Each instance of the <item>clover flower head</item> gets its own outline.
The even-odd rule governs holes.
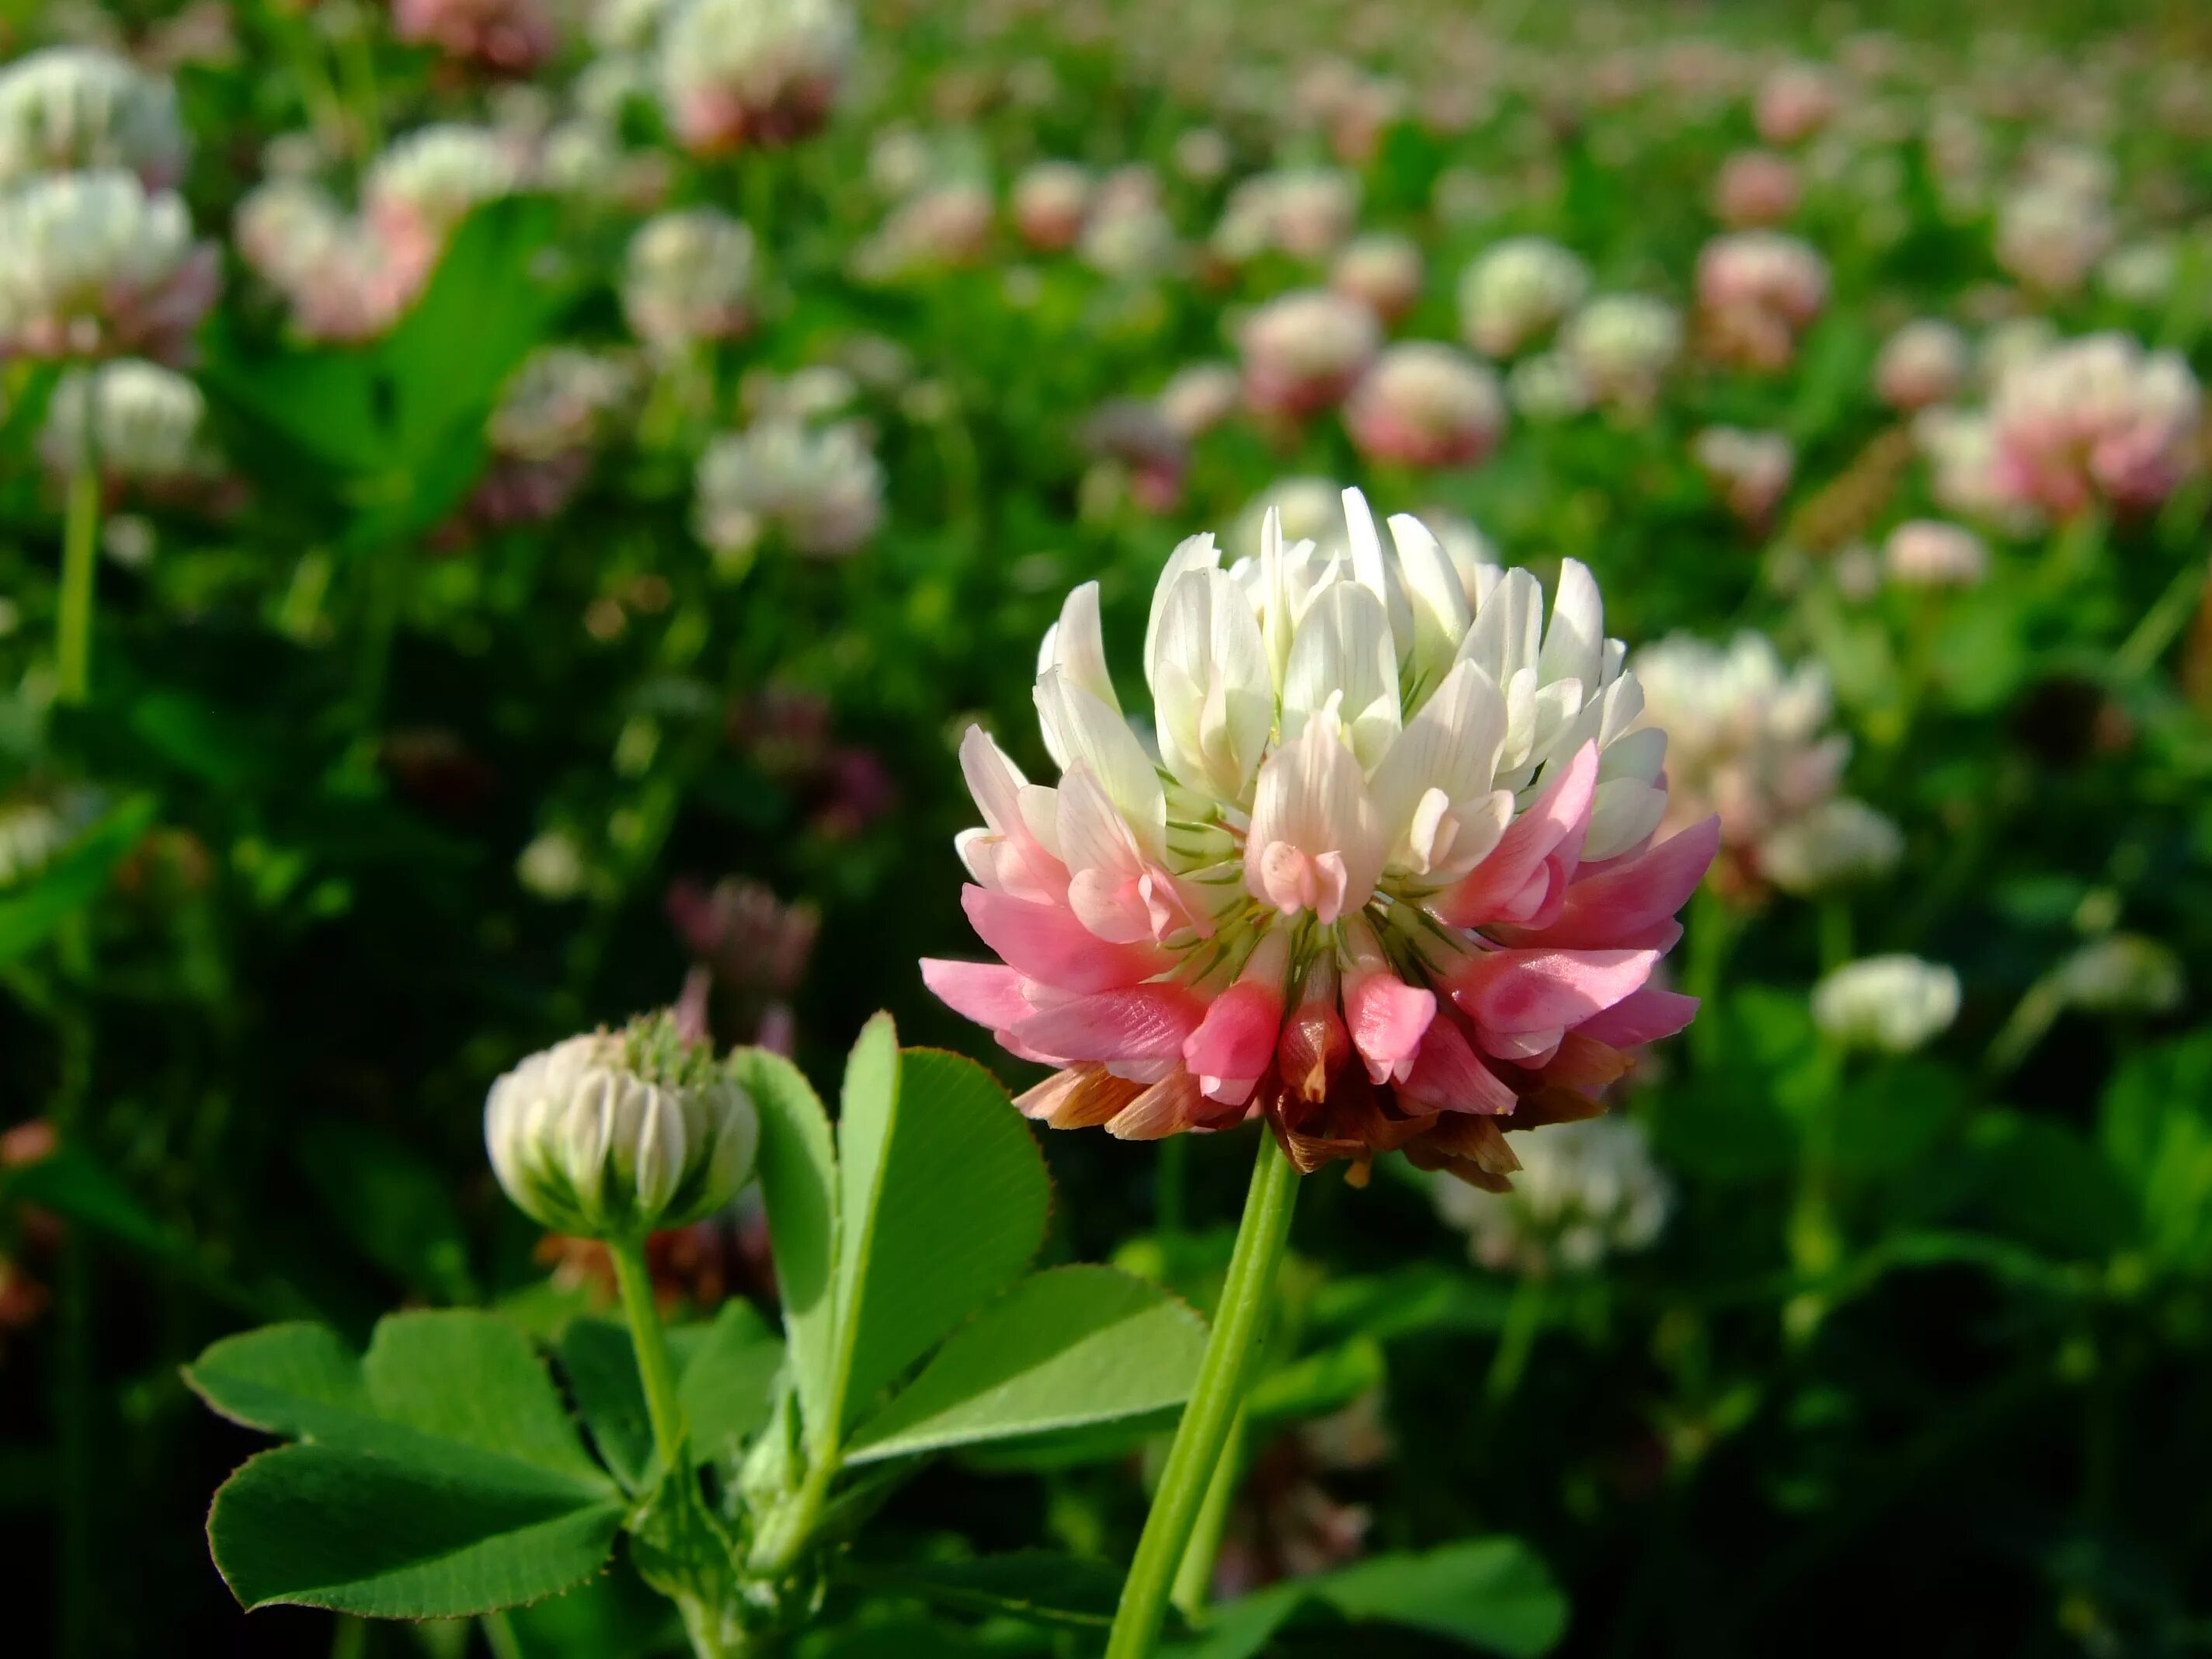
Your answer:
[[[822,427],[773,416],[710,442],[697,465],[694,521],[702,541],[720,556],[742,557],[771,532],[804,556],[836,558],[857,551],[874,532],[883,519],[884,474],[861,427],[850,421]]]
[[[577,1036],[526,1059],[492,1085],[485,1107],[485,1140],[494,1171],[508,1196],[532,1218],[556,1232],[586,1237],[640,1238],[648,1231],[688,1224],[728,1205],[750,1172],[759,1131],[752,1101],[701,1045],[683,1041],[665,1015],[637,1020],[621,1031]]]
[[[1244,319],[1237,337],[1244,364],[1246,400],[1255,412],[1268,418],[1297,421],[1340,401],[1374,360],[1381,343],[1381,330],[1373,313],[1364,305],[1327,289],[1308,289],[1284,294],[1257,308]]]
[[[15,184],[44,173],[118,169],[135,173],[150,190],[174,185],[182,175],[188,149],[173,87],[112,52],[90,46],[62,46],[31,52],[0,70],[0,185]]]
[[[1372,460],[1421,468],[1469,465],[1486,458],[1495,447],[1505,423],[1505,404],[1497,375],[1489,366],[1445,343],[1431,341],[1407,341],[1389,346],[1355,388],[1345,408],[1345,423],[1360,453]]]
[[[1883,560],[1888,580],[1898,586],[1911,587],[1972,586],[1987,575],[1990,554],[1981,538],[1965,526],[1942,520],[1918,519],[1902,522],[1892,531],[1884,544]]]
[[[1568,319],[1560,333],[1560,350],[1571,364],[1588,395],[1600,402],[1633,409],[1646,406],[1655,399],[1662,379],[1680,352],[1684,331],[1679,312],[1664,301],[1645,295],[1624,294],[1595,296]]]
[[[1802,191],[1796,165],[1788,157],[1770,150],[1753,149],[1735,153],[1725,161],[1715,181],[1713,203],[1716,216],[1732,229],[1771,226],[1787,219],[1796,209]]]
[[[1893,407],[1908,413],[1948,401],[1966,385],[1971,368],[1971,351],[1964,335],[1953,325],[1939,319],[1922,318],[1906,324],[1887,338],[1875,362],[1875,385],[1880,396]]]
[[[1541,237],[1525,236],[1504,240],[1482,252],[1463,272],[1459,284],[1458,301],[1463,334],[1469,343],[1489,356],[1507,356],[1519,351],[1573,311],[1590,287],[1588,268],[1579,257],[1559,244]]]
[[[552,20],[541,0],[392,0],[394,32],[401,40],[434,46],[452,58],[477,62],[507,74],[526,74],[550,54],[556,44]]]
[[[1145,1139],[1264,1115],[1302,1170],[1402,1147],[1419,1164],[1499,1188],[1516,1165],[1503,1132],[1592,1115],[1633,1047],[1681,1028],[1695,1002],[1646,982],[1680,931],[1673,918],[1714,855],[1717,823],[1654,841],[1667,807],[1664,734],[1637,728],[1644,702],[1587,568],[1566,561],[1550,611],[1532,574],[1481,566],[1468,587],[1434,535],[1410,515],[1391,519],[1388,548],[1358,491],[1345,492],[1345,548],[1289,542],[1270,511],[1255,556],[1228,563],[1210,534],[1180,544],[1156,589],[1143,658],[1158,748],[1156,760],[1128,725],[1105,659],[1097,584],[1077,587],[1042,647],[1035,701],[1060,784],[1034,785],[980,728],[964,738],[961,761],[985,823],[959,837],[968,915],[998,962],[925,962],[931,988],[1018,1054],[1059,1068],[1021,1102],[1033,1117]]]
[[[750,301],[755,261],[754,239],[748,227],[714,207],[701,207],[663,213],[648,219],[632,234],[625,257],[621,301],[631,329],[646,345],[663,352],[677,351],[695,342],[730,338],[744,331],[750,321]]]
[[[1240,264],[1269,252],[1298,259],[1315,262],[1329,257],[1350,237],[1357,224],[1361,190],[1356,175],[1334,168],[1316,167],[1285,168],[1256,174],[1240,182],[1232,191],[1212,239],[1212,247],[1223,258]]]
[[[39,176],[0,198],[0,359],[15,354],[43,358],[99,357],[131,354],[173,360],[214,300],[218,281],[213,246],[194,241],[186,208],[175,194],[150,192],[134,173],[109,170]]]
[[[1077,162],[1048,159],[1030,165],[1015,181],[1011,198],[1012,217],[1019,234],[1030,246],[1042,252],[1058,252],[1072,246],[1081,234],[1097,185],[1090,170]]]
[[[1361,235],[1345,246],[1330,266],[1329,286],[1335,291],[1367,305],[1385,325],[1401,320],[1419,300],[1424,283],[1424,262],[1419,245],[1407,236],[1380,232]]]
[[[840,0],[685,0],[662,27],[658,57],[662,106],[677,136],[686,148],[701,155],[786,144],[810,136],[826,122],[858,43],[854,13]]]
[[[1669,785],[1676,823],[1717,813],[1723,847],[1756,878],[1770,837],[1832,799],[1850,750],[1847,738],[1827,734],[1833,700],[1827,677],[1815,663],[1789,669],[1765,635],[1746,631],[1724,648],[1687,635],[1673,635],[1638,652],[1632,664],[1643,690],[1647,719],[1668,733]]]
[[[1604,1118],[1554,1124],[1521,1136],[1515,1146],[1522,1164],[1510,1193],[1495,1193],[1460,1182],[1438,1182],[1433,1193],[1437,1209],[1446,1224],[1467,1234],[1469,1256],[1489,1269],[1540,1278],[1595,1269],[1610,1255],[1643,1251],[1656,1240],[1672,1206],[1672,1188],[1653,1158],[1647,1134],[1636,1120],[1611,1115]]]
[[[1959,1013],[1962,992],[1957,974],[1948,967],[1901,953],[1863,958],[1846,964],[1825,976],[1814,988],[1811,1005],[1814,1021],[1824,1034],[1844,1047],[1899,1054],[1915,1052],[1948,1030]]]
[[[1994,481],[2002,495],[2061,518],[2078,514],[2100,500],[2132,510],[2154,507],[2199,468],[2200,389],[2185,359],[2171,350],[2147,351],[2127,335],[2108,331],[2064,343],[2006,369],[1989,406],[1995,447]]]
[[[89,465],[111,481],[162,484],[208,476],[216,464],[205,432],[206,403],[198,386],[188,377],[160,365],[136,359],[123,359],[70,370],[54,389],[39,442],[40,458],[52,471],[65,476]]]

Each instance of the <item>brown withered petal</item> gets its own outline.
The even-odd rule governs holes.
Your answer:
[[[1499,1177],[1509,1176],[1522,1166],[1494,1117],[1457,1113],[1440,1119],[1419,1143],[1443,1157],[1468,1161]]]
[[[1186,1071],[1179,1069],[1166,1079],[1146,1088],[1104,1125],[1109,1133],[1118,1139],[1135,1140],[1158,1139],[1192,1127],[1208,1103],[1202,1096],[1198,1081]]]
[[[1509,1128],[1516,1131],[1541,1127],[1550,1124],[1580,1121],[1601,1115],[1608,1109],[1604,1102],[1565,1088],[1545,1087],[1523,1098],[1508,1122]]]
[[[1425,1141],[1416,1141],[1405,1149],[1408,1162],[1419,1170],[1448,1174],[1467,1184],[1488,1192],[1503,1194],[1513,1190],[1510,1178],[1492,1173],[1469,1159],[1449,1156],[1432,1149]]]
[[[1582,1093],[1591,1093],[1612,1085],[1633,1066],[1632,1055],[1571,1030],[1563,1038],[1557,1054],[1540,1073],[1544,1085]]]
[[[1018,1097],[1015,1104],[1026,1115],[1060,1128],[1090,1127],[1107,1123],[1146,1091],[1146,1085],[1114,1076],[1102,1066],[1085,1065],[1061,1070]]]

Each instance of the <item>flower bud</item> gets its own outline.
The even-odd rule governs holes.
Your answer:
[[[665,1014],[639,1018],[622,1030],[576,1036],[528,1058],[493,1084],[485,1105],[485,1140],[495,1172],[509,1197],[532,1218],[559,1233],[591,1237],[631,1237],[697,1220],[727,1204],[750,1173],[759,1131],[750,1097],[716,1064],[708,1046],[684,1042]]]

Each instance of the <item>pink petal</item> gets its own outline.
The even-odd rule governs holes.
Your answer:
[[[1582,1036],[1615,1048],[1632,1047],[1673,1036],[1690,1024],[1699,1006],[1699,998],[1647,985],[1583,1023],[1577,1030]]]
[[[1012,1028],[1012,1036],[1024,1043],[1054,1054],[1081,1060],[1171,1060],[1179,1058],[1184,1040],[1196,1029],[1206,1011],[1206,1003],[1185,986],[1158,984],[1102,991],[1036,1013]]]
[[[1433,908],[1437,915],[1454,926],[1472,927],[1491,920],[1524,892],[1542,862],[1587,817],[1597,781],[1598,748],[1594,740],[1578,750],[1566,768],[1528,810],[1515,819],[1495,848],[1460,883],[1443,895]]]
[[[1022,992],[1023,976],[1013,969],[999,964],[927,958],[921,960],[921,975],[927,988],[957,1012],[994,1030],[1006,1029],[1036,1011]]]
[[[1072,912],[1058,905],[1039,902],[969,885],[963,890],[963,906],[976,932],[992,951],[1027,977],[1072,992],[1087,993],[1136,983],[1162,970],[1170,959],[1152,946],[1110,943],[1091,933]]]
[[[1450,988],[1455,1000],[1486,1030],[1509,1035],[1575,1027],[1640,988],[1659,959],[1653,950],[1572,951],[1500,950],[1472,958],[1459,972]]]
[[[1518,1103],[1513,1090],[1480,1060],[1453,1020],[1443,1019],[1433,1022],[1424,1036],[1408,1078],[1399,1086],[1400,1096],[1430,1109],[1494,1115],[1510,1113]]]
[[[1395,974],[1385,969],[1350,975],[1343,998],[1352,1042],[1364,1060],[1371,1080],[1378,1084],[1394,1077],[1401,1080],[1410,1073],[1415,1055],[1436,1014],[1437,1000],[1433,992],[1409,986]]]
[[[1215,1000],[1198,1026],[1183,1042],[1181,1051],[1185,1066],[1198,1078],[1204,1094],[1226,1104],[1242,1104],[1271,1063],[1282,1020],[1283,1000],[1279,991],[1258,982],[1239,981]]]
[[[1721,821],[1716,815],[1683,830],[1632,860],[1609,866],[1602,873],[1578,879],[1568,890],[1557,918],[1547,927],[1513,933],[1514,943],[1558,948],[1668,948],[1680,932],[1671,920],[1688,900],[1718,852]]]

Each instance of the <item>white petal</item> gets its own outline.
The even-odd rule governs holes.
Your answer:
[[[1666,814],[1668,793],[1631,776],[1601,782],[1595,792],[1582,859],[1588,863],[1619,856],[1656,831]]]
[[[1041,661],[1039,673],[1057,666],[1069,684],[1082,688],[1118,714],[1121,708],[1105,662],[1100,614],[1098,583],[1091,581],[1079,585],[1068,594],[1059,620],[1046,635],[1047,659]]]
[[[1382,755],[1399,726],[1399,695],[1396,658],[1382,602],[1364,586],[1340,582],[1330,586],[1306,613],[1292,643],[1283,688],[1283,737],[1286,742],[1295,738],[1332,697],[1339,697],[1363,764],[1371,764]]]
[[[1410,720],[1374,771],[1370,791],[1382,830],[1397,851],[1411,846],[1407,827],[1424,795],[1440,790],[1449,805],[1469,802],[1487,795],[1506,729],[1505,708],[1496,687],[1471,663],[1456,665],[1436,694]]]
[[[1148,666],[1152,659],[1164,603],[1183,575],[1195,570],[1218,569],[1220,555],[1212,533],[1206,532],[1184,539],[1171,553],[1157,583],[1148,622],[1144,660]]]
[[[1416,682],[1433,684],[1453,659],[1471,622],[1463,587],[1447,555],[1424,524],[1408,514],[1397,514],[1389,520],[1413,615],[1413,630],[1411,665]]]
[[[1591,572],[1577,560],[1564,559],[1549,623],[1539,660],[1539,680],[1547,682],[1572,679],[1589,688],[1598,685],[1604,637],[1601,596]]]
[[[1091,694],[1069,682],[1061,672],[1054,669],[1038,682],[1035,696],[1047,732],[1056,733],[1069,757],[1066,767],[1086,767],[1128,823],[1143,855],[1155,862],[1164,857],[1165,805],[1159,780],[1148,756],[1121,716]]]
[[[1663,767],[1668,738],[1662,728],[1649,727],[1623,735],[1601,750],[1599,775],[1601,783],[1617,778],[1631,778],[1650,785],[1656,781]]]

